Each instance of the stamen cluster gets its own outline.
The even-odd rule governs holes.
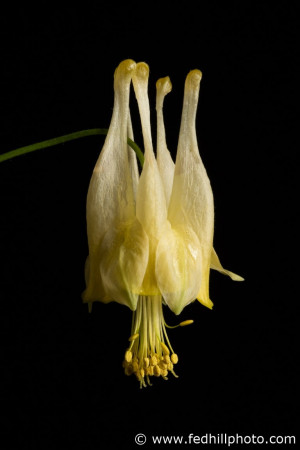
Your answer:
[[[166,344],[161,341],[161,352],[152,354],[150,352],[147,356],[140,360],[138,356],[130,350],[126,350],[123,363],[124,370],[126,375],[132,375],[134,373],[140,383],[140,387],[146,386],[145,377],[149,386],[151,384],[149,376],[161,377],[167,381],[168,372],[172,372],[173,376],[178,377],[173,369],[174,365],[178,363],[178,357],[175,352],[170,355],[170,351]]]
[[[178,361],[178,357],[172,348],[166,330],[166,326],[163,315],[162,301],[162,297],[158,295],[152,296],[140,296],[136,310],[133,314],[132,329],[132,334],[129,339],[130,344],[124,355],[123,367],[126,375],[135,375],[140,383],[141,388],[146,386],[146,383],[151,386],[150,376],[161,377],[166,380],[169,372],[170,372],[176,377],[173,367]]]

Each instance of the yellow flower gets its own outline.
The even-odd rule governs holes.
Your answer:
[[[197,299],[208,308],[212,308],[213,304],[209,297],[209,278],[210,268],[223,272],[235,280],[243,280],[239,276],[227,271],[222,267],[213,247],[214,215],[213,196],[209,180],[198,150],[195,126],[196,111],[202,74],[199,70],[192,70],[186,77],[181,125],[176,160],[174,165],[166,144],[163,111],[164,98],[172,89],[169,77],[158,79],[156,104],[157,116],[157,160],[154,154],[151,133],[148,88],[149,69],[147,64],[126,60],[117,67],[114,77],[114,89],[115,95],[113,113],[107,137],[91,178],[87,199],[87,227],[89,250],[85,271],[86,279],[86,289],[83,294],[83,300],[91,306],[94,301],[110,302],[115,301],[128,306],[134,313],[129,347],[126,352],[123,365],[127,375],[134,373],[143,387],[150,376],[161,376],[165,378],[170,371],[176,376],[173,367],[179,359],[169,343],[163,316],[162,304],[166,304],[175,314],[179,314],[185,306]],[[133,139],[129,102],[131,81],[137,98],[141,121],[146,159],[140,176],[135,153],[127,144],[127,137]],[[187,325],[188,320],[180,324]]]

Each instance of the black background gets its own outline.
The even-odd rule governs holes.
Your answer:
[[[128,58],[147,62],[150,67],[149,89],[152,115],[155,120],[155,81],[169,74],[174,88],[164,103],[168,147],[175,155],[181,114],[184,79],[189,70],[199,68],[203,73],[197,119],[198,145],[215,194],[215,247],[225,267],[245,277],[245,283],[235,283],[218,273],[211,275],[211,297],[215,304],[213,312],[196,302],[185,309],[179,319],[194,319],[194,326],[170,331],[169,336],[179,356],[178,379],[154,379],[154,386],[141,390],[134,378],[124,376],[121,364],[130,331],[131,311],[117,304],[96,304],[90,316],[80,299],[84,286],[83,269],[87,251],[85,216],[85,199],[93,167],[103,144],[104,137],[89,137],[2,163],[0,167],[1,199],[1,343],[4,347],[1,372],[4,376],[1,421],[5,426],[1,448],[30,449],[58,449],[140,448],[133,442],[136,433],[144,433],[149,439],[144,448],[149,448],[151,435],[256,434],[295,434],[296,306],[299,300],[293,285],[297,274],[293,259],[296,236],[296,190],[294,89],[296,22],[295,2],[207,2],[198,2],[197,10],[191,5],[169,3],[110,6],[95,2],[77,6],[17,7],[1,15],[1,152],[82,129],[108,127],[113,107],[113,72],[121,60]],[[136,141],[142,145],[137,119],[134,123]],[[165,310],[169,324],[178,323],[178,318]]]

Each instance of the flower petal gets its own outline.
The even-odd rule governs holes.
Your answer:
[[[105,233],[117,224],[133,220],[135,212],[134,192],[130,166],[128,158],[127,137],[127,132],[129,120],[129,97],[131,77],[136,65],[133,60],[125,60],[117,67],[114,77],[114,89],[115,93],[113,114],[108,132],[103,148],[95,166],[89,187],[87,199],[87,227],[89,251],[89,258],[87,274],[87,287],[83,295],[84,301],[103,300],[97,297],[103,293],[103,286],[100,277],[99,263],[101,259],[99,252],[99,247]]]
[[[173,185],[168,214],[172,227],[176,228],[180,225],[191,227],[196,234],[200,243],[202,256],[201,277],[201,286],[197,296],[198,300],[206,306],[212,308],[212,303],[209,297],[209,275],[214,226],[214,206],[211,185],[204,166],[200,157],[197,142],[195,124],[196,112],[198,100],[200,83],[202,74],[197,70],[193,70],[188,75],[186,79],[181,124]]]
[[[159,239],[162,230],[167,218],[167,211],[163,185],[162,182],[153,150],[150,122],[150,111],[147,90],[148,86],[149,68],[146,63],[138,63],[133,77],[133,84],[138,104],[141,119],[145,151],[145,159],[143,169],[139,181],[137,193],[136,215],[143,226],[149,237]]]
[[[158,244],[156,256],[156,276],[159,289],[166,303],[175,314],[179,314],[185,306],[195,300],[200,288],[201,278],[202,255],[201,248],[198,237],[190,227],[179,225],[176,229],[172,229],[170,225],[165,231]]]
[[[108,230],[105,235],[100,248],[101,255],[100,270],[104,288],[108,295],[117,302],[130,307],[130,309],[135,310],[142,282],[144,278],[149,256],[149,251],[148,238],[140,223],[135,219],[133,222],[121,225]]]
[[[157,122],[157,162],[162,181],[163,183],[167,207],[169,203],[171,195],[175,166],[167,146],[166,142],[165,129],[163,117],[163,104],[165,96],[171,91],[172,87],[169,77],[165,77],[158,80],[156,84],[157,91],[156,100]]]
[[[138,63],[133,78],[133,84],[138,104],[141,120],[145,152],[145,157],[143,169],[140,177],[137,191],[136,208],[136,214],[137,218],[141,223],[149,238],[149,258],[144,280],[140,291],[142,295],[155,295],[159,294],[159,290],[157,286],[157,281],[155,277],[155,257],[157,244],[162,233],[166,225],[167,211],[164,189],[153,150],[150,121],[150,112],[148,96],[148,88],[149,68],[147,64],[143,63]]]
[[[211,269],[216,270],[224,274],[229,276],[232,280],[237,281],[244,281],[244,278],[234,273],[223,268],[223,267],[221,264],[218,256],[214,249],[212,249],[211,258]]]
[[[86,260],[85,267],[85,276],[86,288],[82,295],[82,299],[84,303],[90,303],[96,301],[100,301],[104,303],[107,303],[113,300],[106,294],[100,275],[100,260],[99,247],[98,250],[88,256]]]

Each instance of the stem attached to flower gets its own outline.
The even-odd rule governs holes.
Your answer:
[[[22,147],[8,152],[0,155],[0,162],[3,162],[12,158],[32,152],[38,150],[53,146],[70,141],[80,138],[89,136],[100,135],[106,135],[109,129],[96,129],[89,129],[76,132],[72,133],[62,136],[37,143]],[[129,138],[127,140],[128,145],[134,150],[137,156],[142,167],[144,162],[144,157],[143,153],[136,143]]]
[[[141,167],[143,167],[144,161],[144,155],[142,151],[136,143],[129,138],[127,138],[127,142],[130,147],[134,150],[141,165]]]

